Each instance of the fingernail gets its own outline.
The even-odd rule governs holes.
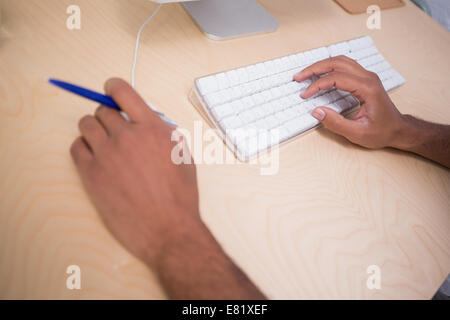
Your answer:
[[[318,108],[316,109],[312,112],[312,116],[318,120],[321,121],[325,118],[326,114],[322,109]]]

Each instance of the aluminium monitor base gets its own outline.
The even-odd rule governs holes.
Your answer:
[[[272,16],[260,5],[254,0],[201,0],[183,3],[182,5],[192,18],[201,30],[205,33],[207,37],[213,40],[223,40],[263,33],[277,31],[279,24],[276,19]]]

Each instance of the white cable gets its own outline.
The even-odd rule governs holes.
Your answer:
[[[149,18],[148,18],[140,28],[137,35],[136,44],[134,55],[134,59],[131,72],[131,85],[133,89],[135,86],[135,71],[137,62],[139,45],[141,34],[145,27],[153,18],[158,12],[162,6],[162,4],[161,3]]]
[[[135,86],[135,71],[137,63],[138,54],[140,39],[142,33],[146,25],[152,20],[154,16],[158,13],[162,6],[162,2],[153,13],[143,24],[140,28],[137,35],[134,57],[133,63],[131,71],[131,85],[133,89]],[[152,104],[147,102],[147,105],[155,112],[161,117],[161,119],[170,125],[176,127],[178,126],[176,122],[173,121],[168,118],[162,113],[157,110]],[[125,113],[122,114],[126,117],[127,117]]]

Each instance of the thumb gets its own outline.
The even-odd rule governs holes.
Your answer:
[[[312,116],[318,120],[328,129],[333,132],[343,136],[350,140],[357,135],[361,128],[359,123],[355,121],[347,119],[343,116],[332,109],[325,107],[320,107],[313,110]]]

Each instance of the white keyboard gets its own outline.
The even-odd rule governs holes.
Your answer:
[[[316,127],[320,122],[310,115],[312,111],[316,106],[326,106],[341,113],[351,110],[359,105],[359,101],[347,92],[335,89],[320,92],[312,98],[302,99],[300,95],[315,79],[309,79],[299,83],[293,80],[294,75],[308,66],[318,61],[335,56],[344,55],[356,60],[361,66],[370,71],[377,73],[387,92],[403,84],[405,80],[399,73],[395,71],[378,51],[374,45],[371,37],[367,36],[333,45],[299,53],[200,78],[195,81],[194,91],[200,103],[212,122],[219,128],[227,145],[241,161],[248,161],[251,157],[268,150],[272,147]]]

